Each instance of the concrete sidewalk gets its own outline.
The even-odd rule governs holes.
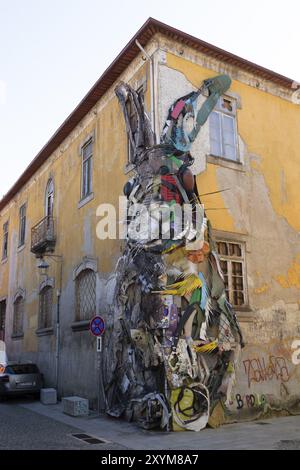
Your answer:
[[[300,416],[295,416],[226,425],[216,429],[206,429],[198,433],[190,432],[169,433],[156,431],[145,431],[134,424],[108,417],[104,415],[98,416],[93,412],[87,417],[73,417],[65,415],[62,411],[62,404],[52,405],[44,405],[38,402],[18,403],[19,406],[62,423],[75,427],[88,434],[109,441],[114,444],[118,444],[129,449],[156,450],[187,450],[242,449],[246,450],[265,449],[300,449]]]

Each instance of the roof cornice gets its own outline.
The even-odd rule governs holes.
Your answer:
[[[209,56],[229,64],[240,68],[246,71],[285,88],[291,89],[294,81],[284,76],[246,60],[179,30],[150,17],[123,49],[67,118],[44,146],[25,170],[16,182],[0,201],[0,210],[2,210],[58,147],[73,130],[84,117],[115,82],[133,60],[141,52],[136,43],[136,39],[144,47],[155,34],[160,33],[170,38],[178,41]]]

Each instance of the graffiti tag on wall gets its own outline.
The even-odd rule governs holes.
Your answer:
[[[300,340],[298,339],[299,340],[294,340],[291,345],[292,350],[296,349],[295,350],[292,354],[292,361],[294,365],[299,365],[300,363]]]
[[[286,360],[284,357],[270,355],[266,360],[264,357],[250,358],[243,361],[244,369],[247,376],[249,389],[253,382],[258,383],[268,381],[275,380],[283,382],[288,382],[290,378],[290,375]]]
[[[251,408],[263,406],[267,403],[267,398],[265,394],[260,395],[256,394],[242,395],[239,392],[235,397],[238,411],[239,410],[243,409],[246,404],[246,408]]]

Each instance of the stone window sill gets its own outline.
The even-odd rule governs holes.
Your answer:
[[[79,331],[84,331],[89,329],[90,324],[90,320],[83,320],[85,321],[81,321],[73,322],[71,326],[71,327],[74,332]]]
[[[36,335],[40,337],[41,336],[53,335],[54,332],[53,327],[49,327],[47,328],[40,328],[36,330]]]
[[[3,264],[7,263],[8,259],[8,257],[5,257],[7,258],[3,258],[1,261],[2,266]]]
[[[238,306],[240,307],[233,307],[236,313],[238,321],[243,322],[253,322],[255,319],[256,318],[254,312],[249,306],[243,306],[245,307]]]
[[[242,162],[228,159],[223,157],[212,155],[210,154],[206,156],[206,158],[207,162],[230,169],[237,170],[235,171],[245,172],[244,166]]]
[[[23,244],[19,246],[18,245],[17,251],[18,253],[22,251],[25,247],[25,243]]]
[[[242,312],[253,312],[253,311],[250,307],[249,305],[245,305],[237,306],[239,305],[234,306],[233,304],[233,309],[234,307],[235,311]]]
[[[94,200],[94,193],[91,193],[84,198],[79,201],[78,205],[78,209],[82,207],[92,200],[93,198]]]
[[[16,334],[12,334],[11,338],[14,340],[16,340],[23,339],[24,335],[24,333],[20,333]]]

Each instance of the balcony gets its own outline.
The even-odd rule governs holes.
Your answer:
[[[46,216],[34,226],[31,230],[31,252],[37,255],[42,255],[47,252],[54,251],[56,241],[55,230],[54,218],[51,216]]]

